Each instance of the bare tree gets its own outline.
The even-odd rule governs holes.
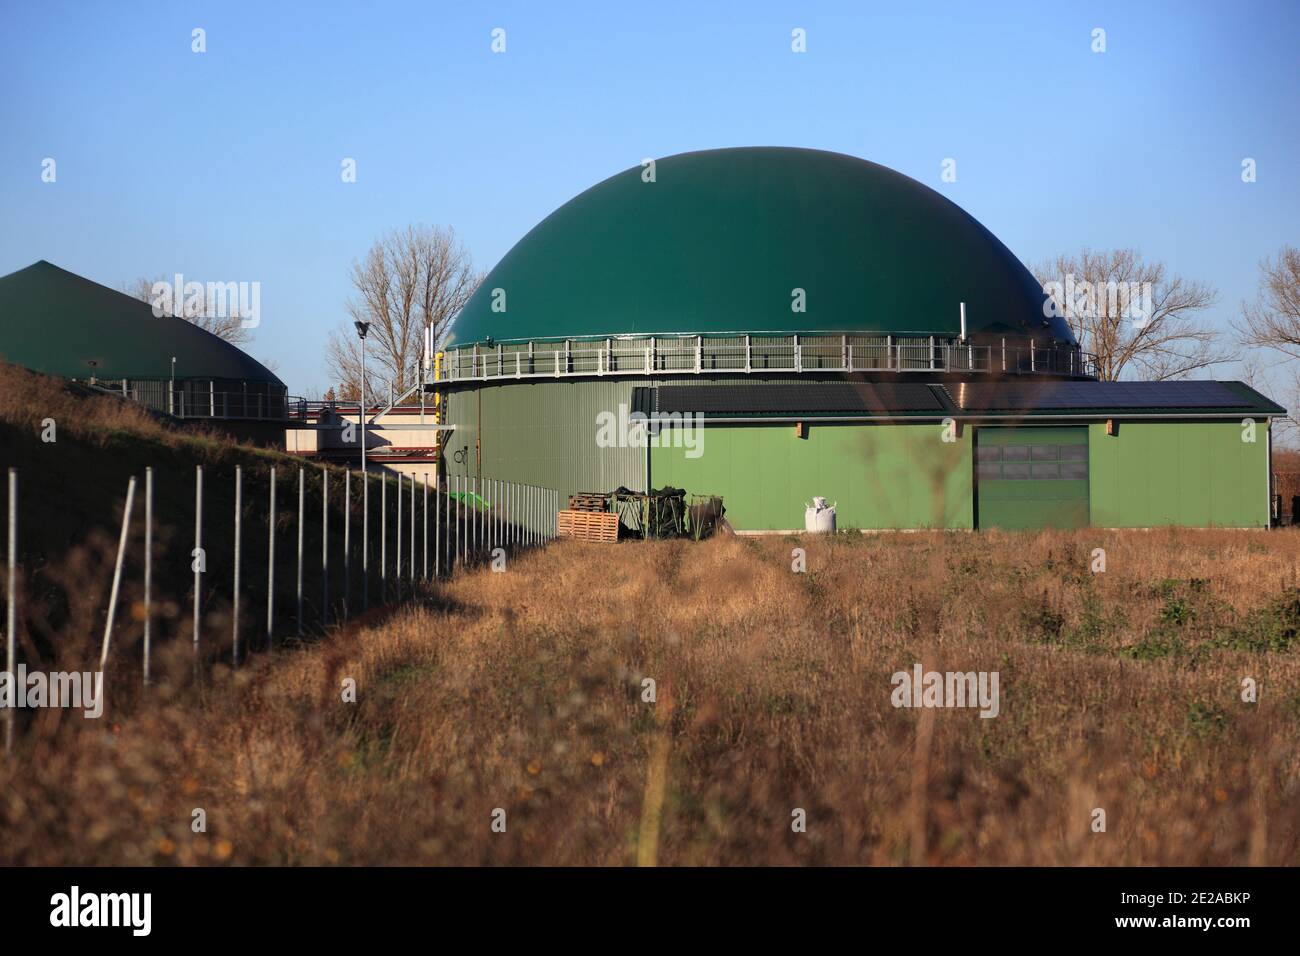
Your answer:
[[[374,394],[374,380],[400,394],[416,383],[426,329],[431,328],[435,346],[444,339],[451,322],[475,290],[481,277],[475,272],[471,256],[450,227],[420,226],[390,232],[376,241],[362,259],[353,263],[351,274],[355,295],[345,304],[352,319],[371,323],[367,346],[367,394]],[[327,360],[332,379],[339,383],[339,395],[360,395],[360,345],[350,323],[331,334],[327,347]]]
[[[1157,381],[1181,378],[1194,372],[1234,359],[1233,353],[1219,348],[1217,331],[1203,324],[1199,314],[1217,302],[1219,293],[1207,283],[1167,275],[1163,262],[1146,263],[1135,249],[1095,251],[1085,248],[1077,255],[1062,255],[1033,269],[1059,314],[1065,318],[1085,351],[1096,354],[1099,378],[1110,381],[1126,377]]]
[[[241,345],[252,340],[251,330],[245,326],[237,302],[220,307],[205,285],[202,297],[186,297],[179,293],[183,290],[172,290],[165,297],[167,314],[182,318],[232,344]],[[160,285],[166,285],[170,291],[172,280],[164,276],[156,280],[141,277],[123,286],[121,291],[158,309],[164,301],[154,289]]]
[[[1281,353],[1281,361],[1268,364],[1270,370],[1279,365],[1284,368],[1283,381],[1277,385],[1287,390],[1292,413],[1278,422],[1284,440],[1293,441],[1300,432],[1300,373],[1290,360],[1300,358],[1300,249],[1287,245],[1282,248],[1275,258],[1265,258],[1260,264],[1260,290],[1255,301],[1241,305],[1241,322],[1237,329],[1245,345]],[[1244,363],[1248,382],[1256,387],[1256,380],[1274,379],[1252,361]]]
[[[1300,358],[1300,249],[1285,245],[1274,259],[1265,259],[1260,263],[1261,279],[1261,290],[1255,302],[1242,304],[1242,326],[1239,330],[1246,345],[1275,349],[1295,358]]]

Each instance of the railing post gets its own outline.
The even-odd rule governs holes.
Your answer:
[[[702,336],[697,336],[697,339],[695,351],[695,371],[698,375],[702,370]]]
[[[748,373],[752,371],[752,351],[751,336],[747,333],[744,338],[745,358],[745,371]]]
[[[934,337],[932,334],[929,338],[929,366],[931,370],[935,370],[934,351]]]
[[[1031,372],[1036,372],[1036,353],[1034,340],[1031,336],[1030,342],[1031,362]]]

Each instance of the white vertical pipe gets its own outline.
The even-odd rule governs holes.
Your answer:
[[[329,526],[328,493],[329,477],[327,469],[323,465],[321,470],[322,492],[322,570],[321,574],[322,582],[322,602],[320,615],[322,627],[329,626],[329,575],[328,548]]]
[[[128,483],[128,489],[124,508],[118,548],[110,594],[108,610],[101,648],[100,669],[103,670],[107,661],[120,586],[121,576],[128,536],[136,482],[136,477],[130,476]]]
[[[153,473],[151,466],[145,468],[145,510],[144,605],[143,662],[143,684],[147,687],[150,681],[151,646],[152,592]]]
[[[273,645],[275,558],[276,490],[276,468],[272,465],[270,472],[268,524],[268,577],[267,600],[266,639],[267,648],[270,649]]]
[[[203,471],[202,466],[196,466],[195,531],[195,548],[196,554],[192,555],[194,566],[193,627],[193,645],[194,665],[197,673],[200,644],[201,592],[201,575],[205,560],[202,550],[202,509]]]
[[[239,619],[241,584],[242,505],[242,469],[237,464],[235,472],[234,539],[234,558],[232,600],[232,663],[237,667],[240,662],[240,623]]]
[[[304,589],[303,585],[305,533],[305,469],[300,467],[298,475],[298,505],[297,566],[296,588],[297,604],[297,632],[300,637],[303,633],[303,623]]]
[[[6,610],[6,671],[11,682],[16,680],[16,632],[17,548],[17,468],[8,468],[8,475],[7,605]],[[7,754],[12,750],[15,718],[15,708],[9,706],[5,711],[5,745]]]

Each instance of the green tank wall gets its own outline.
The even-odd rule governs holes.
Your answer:
[[[481,440],[481,475],[486,478],[523,482],[559,490],[566,495],[582,491],[609,491],[621,486],[643,491],[645,478],[645,450],[641,448],[601,448],[597,446],[598,416],[603,412],[617,413],[620,405],[630,405],[633,384],[632,380],[566,380],[511,383],[453,392],[449,394],[446,422],[457,427],[449,442],[444,474],[463,477],[476,475],[475,442]],[[465,463],[456,463],[451,453],[467,448]]]
[[[710,425],[703,429],[702,455],[691,459],[683,447],[651,447],[650,476],[653,486],[673,485],[694,493],[723,495],[729,522],[738,530],[802,530],[806,506],[816,494],[837,505],[837,525],[843,529],[972,528],[972,447],[969,428],[950,443],[943,441],[940,424],[896,425],[813,424],[801,439],[792,424]]]
[[[1254,442],[1244,442],[1241,422],[1203,423],[1165,423],[1121,422],[1117,435],[1107,436],[1104,424],[1090,425],[1089,454],[1091,523],[1098,527],[1152,527],[1170,525],[1206,527],[1265,527],[1268,519],[1268,452],[1267,423],[1257,422]]]

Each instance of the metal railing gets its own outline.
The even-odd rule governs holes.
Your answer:
[[[748,374],[778,372],[959,372],[1064,375],[1095,378],[1098,367],[1094,355],[1054,343],[1039,346],[1033,339],[968,344],[931,337],[882,337],[864,342],[857,336],[774,337],[744,336],[730,338],[658,341],[652,338],[632,344],[620,340],[551,342],[520,345],[475,346],[449,350],[442,363],[442,381],[666,374]]]
[[[288,416],[288,399],[285,386],[262,382],[203,380],[162,381],[156,380],[106,380],[92,379],[85,383],[94,388],[180,419],[216,419],[284,421]]]

